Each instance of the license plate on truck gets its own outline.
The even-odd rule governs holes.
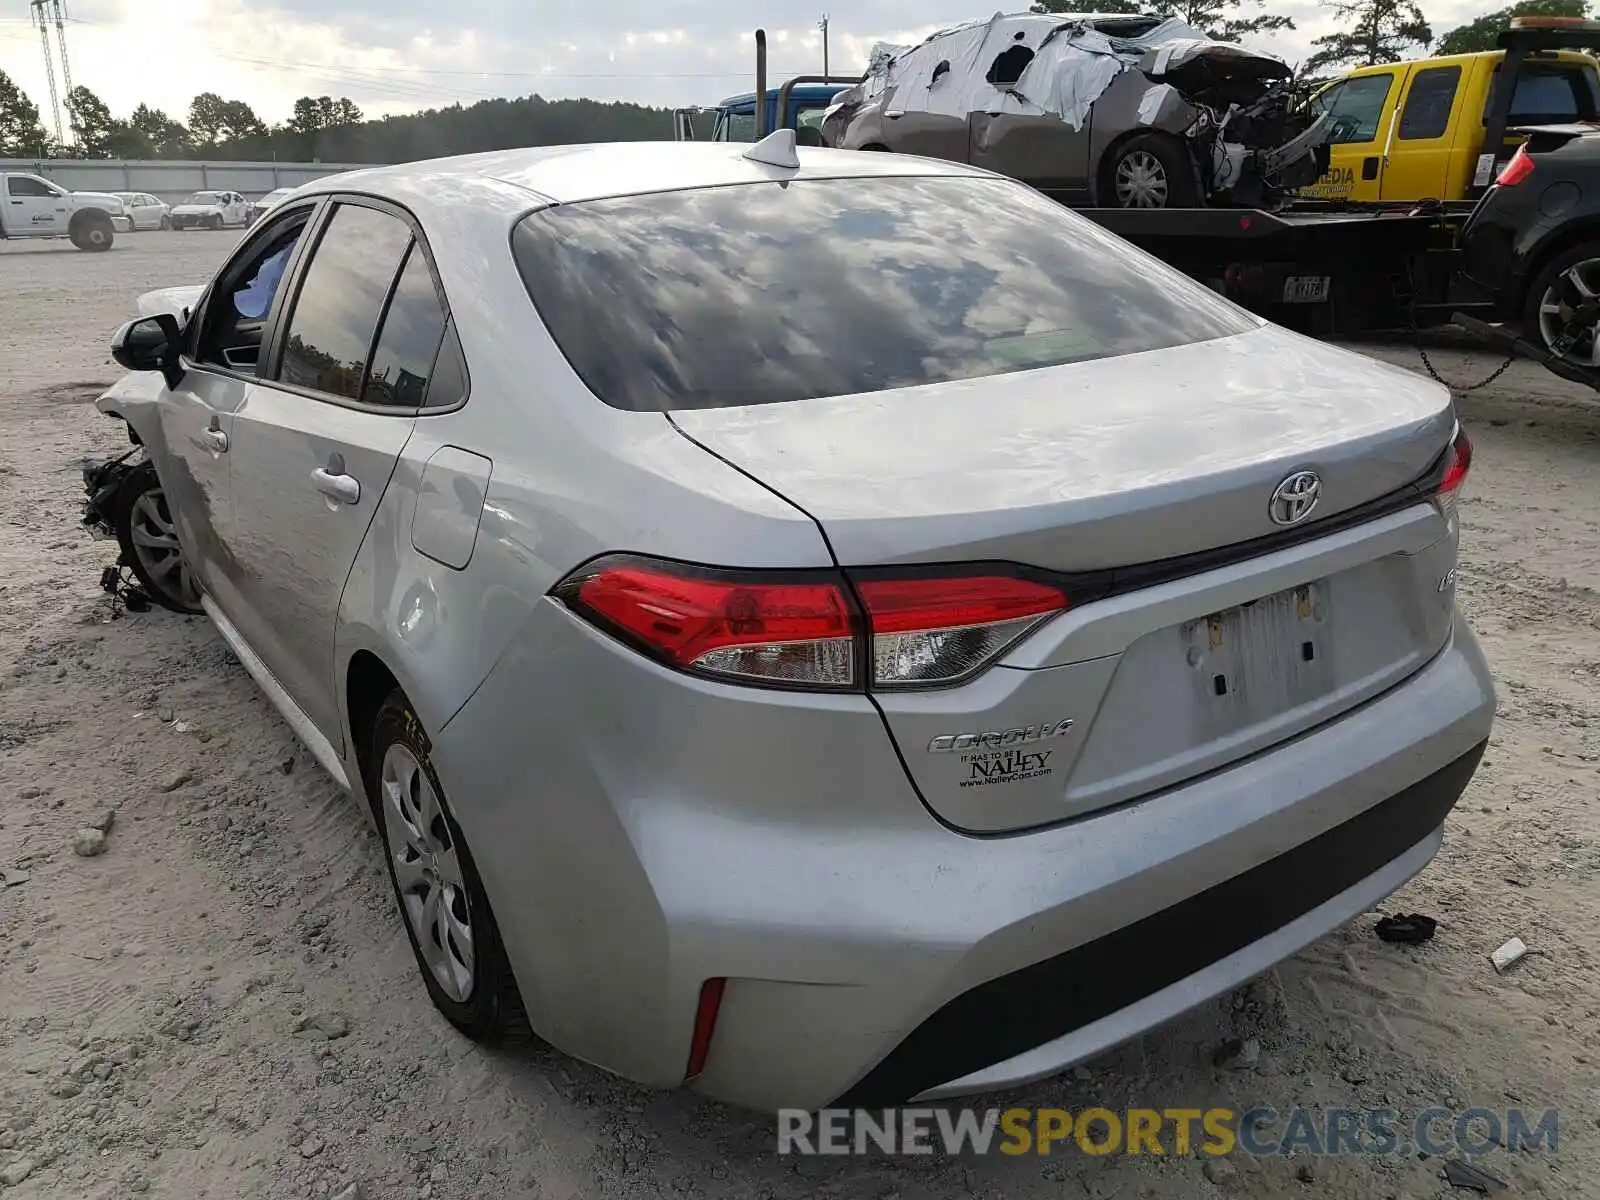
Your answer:
[[[1283,293],[1283,302],[1287,304],[1323,303],[1328,299],[1332,277],[1326,276],[1289,276],[1285,279]]]

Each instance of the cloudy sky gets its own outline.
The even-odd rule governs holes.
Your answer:
[[[67,40],[73,80],[94,90],[121,116],[142,100],[182,118],[193,95],[208,90],[249,102],[268,122],[282,121],[300,94],[350,96],[369,116],[507,95],[584,96],[668,105],[710,102],[750,86],[753,58],[752,30],[759,24],[768,29],[774,77],[821,70],[821,36],[813,24],[826,8],[831,17],[830,50],[834,70],[860,71],[872,42],[916,40],[933,29],[992,12],[973,0],[817,0],[814,14],[789,0],[379,0],[68,0]],[[0,69],[6,70],[43,109],[48,95],[37,32],[29,26],[27,0],[0,0]],[[1295,17],[1298,31],[1259,43],[1292,61],[1304,56],[1309,39],[1331,28],[1331,17],[1307,0],[1286,0],[1273,9]],[[1464,0],[1422,0],[1437,34],[1495,5]],[[1025,0],[1015,0],[1004,11],[1025,9]]]

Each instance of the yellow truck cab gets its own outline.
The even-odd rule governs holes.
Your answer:
[[[1485,145],[1488,118],[1506,51],[1500,50],[1363,67],[1326,86],[1309,103],[1332,115],[1329,170],[1315,184],[1300,191],[1302,197],[1324,200],[1412,202],[1430,199],[1460,201],[1492,181],[1498,153]],[[1507,126],[1582,122],[1600,119],[1600,76],[1594,56],[1570,50],[1532,51],[1523,58],[1508,112]]]

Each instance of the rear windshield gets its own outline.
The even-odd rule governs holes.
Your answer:
[[[615,408],[646,411],[725,407],[858,393],[986,376],[1194,343],[1251,329],[1255,321],[1217,296],[1019,183],[970,177],[800,180],[633,196],[552,207],[526,217],[512,236],[515,259],[530,296],[559,346],[592,392]]]
[[[1600,105],[1600,79],[1591,65],[1575,63],[1524,63],[1518,75],[1507,118],[1508,124],[1550,124],[1594,120]],[[1502,84],[1502,75],[1496,66],[1484,112],[1485,124]]]

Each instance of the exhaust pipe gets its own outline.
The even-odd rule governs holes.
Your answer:
[[[767,43],[764,29],[757,29],[755,33],[756,47],[756,121],[755,136],[758,141],[769,132],[767,128]]]

